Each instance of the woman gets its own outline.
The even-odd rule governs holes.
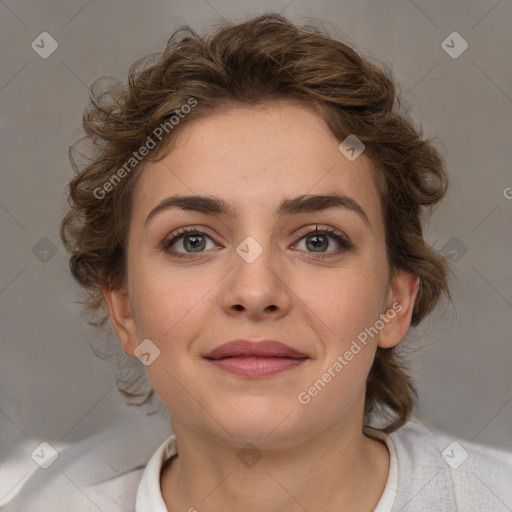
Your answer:
[[[448,186],[441,159],[431,143],[424,140],[407,116],[401,113],[391,76],[347,46],[309,27],[298,27],[276,14],[221,28],[206,39],[189,32],[173,35],[163,54],[132,67],[128,86],[94,98],[84,117],[84,129],[99,151],[91,163],[74,176],[69,186],[70,209],[62,225],[62,237],[71,254],[71,272],[88,292],[86,305],[91,313],[101,312],[104,304],[125,353],[142,361],[153,387],[168,409],[174,433],[151,458],[138,485],[136,511],[324,510],[365,511],[417,510],[512,510],[512,455],[440,435],[410,419],[416,391],[396,351],[408,332],[431,312],[443,293],[447,295],[447,261],[428,246],[422,236],[422,210],[442,199]]]

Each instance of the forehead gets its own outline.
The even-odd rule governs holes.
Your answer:
[[[353,161],[348,160],[338,149],[340,141],[333,135],[320,115],[299,105],[280,102],[256,106],[237,106],[190,121],[180,129],[167,156],[161,162],[146,162],[134,192],[133,215],[145,215],[164,198],[173,195],[215,195],[228,201],[241,216],[254,209],[269,211],[286,197],[337,192],[352,198],[362,205],[373,224],[380,222],[380,197],[371,163],[363,154]]]

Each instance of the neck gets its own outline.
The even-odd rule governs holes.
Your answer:
[[[342,510],[346,512],[370,512],[374,510],[385,488],[389,465],[389,453],[384,443],[365,436],[362,431],[362,425],[336,424],[314,436],[306,436],[287,446],[258,448],[241,451],[241,444],[230,443],[208,437],[174,421],[173,426],[180,454],[163,467],[161,481],[162,495],[169,511],[189,511],[227,512],[243,510],[253,512],[296,511],[328,509]]]

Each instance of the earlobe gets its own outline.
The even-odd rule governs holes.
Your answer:
[[[390,348],[398,345],[405,337],[409,329],[420,282],[419,277],[409,272],[397,270],[390,288],[387,302],[386,315],[389,320],[379,335],[378,346],[382,348]]]
[[[123,349],[128,356],[135,358],[134,350],[139,344],[138,340],[135,320],[132,313],[129,297],[127,291],[123,290],[111,290],[101,287],[101,292],[108,308],[112,325],[121,343]]]

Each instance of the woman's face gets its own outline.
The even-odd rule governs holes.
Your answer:
[[[228,440],[261,443],[302,439],[334,424],[362,423],[366,378],[378,343],[391,345],[399,343],[407,331],[409,320],[395,310],[375,325],[399,298],[402,288],[390,286],[380,199],[365,153],[352,161],[346,158],[322,118],[302,107],[274,102],[263,107],[237,107],[184,125],[170,154],[160,162],[146,164],[135,189],[129,233],[126,294],[114,291],[115,300],[106,298],[126,353],[140,355],[135,348],[143,341],[148,374],[155,389],[170,411],[171,421]],[[280,341],[302,353],[304,358],[290,362],[288,369],[269,374],[235,374],[204,356],[220,345],[235,339]],[[182,203],[182,208],[164,203],[175,196],[205,197],[226,206],[226,211],[216,211],[207,201]],[[256,371],[254,358],[240,366]],[[316,196],[337,196],[336,200]]]

